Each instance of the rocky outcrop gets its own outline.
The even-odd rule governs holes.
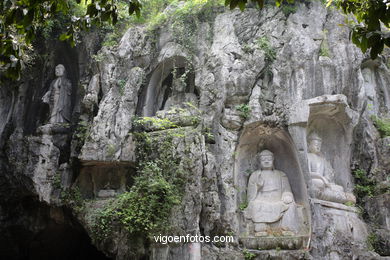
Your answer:
[[[18,188],[27,186],[28,193],[47,203],[49,207],[61,206],[71,209],[92,239],[95,246],[109,257],[123,259],[148,257],[152,259],[221,259],[358,259],[380,259],[388,254],[389,212],[385,210],[388,203],[388,137],[382,138],[376,130],[372,116],[385,117],[389,115],[389,70],[381,59],[371,61],[350,42],[348,28],[338,26],[344,19],[337,11],[325,8],[319,0],[297,4],[295,13],[285,14],[280,8],[268,7],[261,11],[249,7],[245,12],[228,11],[216,6],[208,17],[201,12],[170,20],[151,31],[143,26],[130,28],[117,46],[100,50],[101,61],[95,63],[87,59],[72,79],[74,83],[81,82],[82,90],[73,98],[74,116],[71,126],[40,125],[45,121],[45,107],[34,125],[24,126],[17,120],[29,116],[28,105],[35,104],[37,108],[45,87],[32,86],[34,102],[25,95],[26,87],[20,87],[18,92],[5,89],[0,90],[0,145],[4,148],[0,154],[1,168],[5,173],[4,184]],[[168,235],[200,234],[206,236],[233,235],[233,243],[182,243],[165,245],[154,242],[144,234],[131,232],[131,220],[123,221],[120,204],[126,196],[133,196],[140,176],[148,169],[145,165],[158,167],[157,172],[168,164],[186,174],[184,186],[177,186],[177,180],[161,173],[165,187],[183,187],[180,199],[170,210]],[[262,149],[271,150],[275,157],[275,167],[288,177],[299,215],[305,225],[302,232],[286,239],[282,230],[271,230],[263,237],[247,233],[247,221],[244,217],[247,189],[250,174],[261,167],[254,156]],[[360,179],[354,179],[353,172],[365,172],[367,178],[382,188],[357,200],[367,211],[362,215],[353,203],[342,203],[315,198],[311,187],[307,137],[314,130],[323,136],[323,155],[335,171],[333,182],[347,193],[353,192]],[[181,96],[197,97],[200,102],[187,102],[172,108],[163,107],[181,85]],[[169,162],[160,157],[167,150],[174,159]],[[105,221],[108,215],[115,219],[108,230]],[[145,142],[153,148],[145,151]],[[177,34],[184,31],[191,31],[188,35]]]

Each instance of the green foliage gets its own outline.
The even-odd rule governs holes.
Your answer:
[[[61,189],[61,174],[60,172],[56,172],[56,174],[54,176],[52,183],[53,188],[56,189]]]
[[[320,53],[319,51],[319,56],[330,57],[330,53],[329,49],[326,45],[322,45],[321,43]]]
[[[250,45],[248,44],[244,44],[242,47],[243,52],[247,53],[251,53],[253,51]]]
[[[125,91],[126,81],[127,80],[121,79],[119,81],[118,79],[117,86],[118,86],[120,95],[123,96]]]
[[[65,205],[66,205],[73,209],[77,212],[81,212],[84,206],[84,202],[80,191],[78,187],[70,187],[72,188],[62,190],[61,194],[61,198]]]
[[[102,44],[102,46],[109,47],[113,47],[117,45],[119,41],[121,36],[118,32],[114,30],[113,32],[106,35],[105,39]]]
[[[355,191],[359,197],[363,197],[367,196],[369,197],[373,197],[373,196],[375,189],[373,186],[369,185],[367,185],[357,184],[355,187]]]
[[[380,118],[373,116],[372,119],[374,122],[374,124],[379,132],[382,138],[390,136],[390,119],[388,118]]]
[[[146,1],[142,9],[141,18],[136,22],[141,22],[147,25],[148,30],[152,35],[156,29],[157,29],[169,20],[170,28],[176,42],[178,42],[189,50],[193,50],[195,44],[194,39],[197,29],[197,20],[202,17],[208,20],[213,14],[212,8],[215,6],[223,5],[223,0],[190,0],[183,2],[175,0],[152,0],[150,1]],[[169,10],[165,8],[170,6]]]
[[[252,260],[256,258],[256,254],[249,252],[246,248],[245,250],[244,248],[243,253],[245,260]]]
[[[248,201],[246,198],[241,204],[240,202],[239,208],[242,212],[243,211],[248,207]]]
[[[165,230],[168,225],[168,220],[173,206],[180,203],[180,193],[177,193],[174,184],[168,182],[164,177],[161,169],[157,163],[153,162],[149,162],[142,166],[139,176],[135,177],[134,184],[129,191],[118,196],[109,206],[102,210],[98,216],[94,229],[98,231],[99,237],[101,239],[107,236],[113,223],[118,223],[123,227],[131,234]]]
[[[388,8],[388,1],[372,0],[327,0],[327,6],[333,4],[340,9],[346,14],[353,14],[357,20],[357,24],[354,20],[346,20],[346,22],[352,29],[352,33],[351,37],[354,44],[358,46],[364,54],[369,48],[371,58],[374,59],[383,51],[385,45],[390,46],[390,34],[388,30],[390,26],[390,8]],[[382,25],[388,29],[382,30]]]
[[[76,129],[74,135],[77,139],[79,142],[84,143],[87,138],[89,137],[90,133],[90,127],[88,122],[86,121],[81,121],[77,124]]]
[[[215,138],[212,132],[212,129],[208,127],[205,127],[202,129],[202,133],[205,137],[206,142],[211,143],[215,142]]]
[[[327,37],[328,31],[326,30],[323,31],[324,38],[321,43],[320,48],[319,56],[321,56],[330,57],[330,53]]]
[[[275,49],[273,49],[270,43],[268,38],[264,36],[265,37],[261,37],[258,39],[256,41],[257,46],[263,51],[265,55],[266,61],[271,62],[273,62],[276,58],[276,53]]]
[[[355,206],[355,203],[354,203],[350,201],[344,203],[346,206],[353,207]]]
[[[248,104],[240,104],[242,105],[238,105],[234,108],[240,112],[240,116],[244,119],[250,118],[249,117],[251,112],[250,108]]]
[[[101,52],[96,53],[98,54],[92,55],[93,60],[97,61],[95,62],[99,62],[103,61],[105,56],[103,56],[105,55]]]
[[[360,201],[365,197],[373,197],[376,193],[377,192],[376,187],[376,183],[374,179],[369,178],[366,171],[362,169],[356,169],[353,173],[354,176],[356,181],[355,190],[357,197]]]
[[[41,30],[44,37],[49,37],[55,26],[57,18],[61,16],[65,18],[61,24],[60,28],[66,28],[66,32],[62,33],[58,39],[69,42],[73,47],[76,43],[79,31],[91,28],[92,25],[101,26],[107,24],[115,24],[121,19],[126,19],[127,14],[136,14],[138,18],[132,22],[142,22],[149,21],[152,29],[169,19],[173,12],[161,13],[168,4],[179,6],[174,13],[178,20],[171,23],[178,29],[177,34],[184,39],[193,34],[191,30],[194,24],[183,18],[195,13],[211,14],[211,8],[198,8],[210,5],[220,5],[222,0],[191,0],[181,4],[175,0],[153,0],[147,1],[131,0],[127,1],[121,0],[114,0],[110,1],[104,0],[49,0],[21,1],[5,0],[0,2],[0,51],[0,76],[15,80],[19,79],[21,71],[30,60],[31,44],[36,39],[37,31]],[[327,0],[328,6],[333,4],[347,14],[352,13],[357,18],[358,24],[348,21],[353,30],[352,35],[352,41],[364,52],[369,49],[372,58],[376,58],[382,51],[385,45],[390,46],[389,32],[382,30],[381,24],[388,29],[390,22],[390,9],[385,1],[357,0]],[[237,8],[244,10],[248,2],[253,2],[263,9],[265,0],[225,0],[225,5],[232,9]],[[295,2],[291,0],[275,0],[275,5],[283,8],[282,11],[287,15],[294,11],[294,7],[287,5]],[[114,37],[105,41],[105,46],[115,46],[118,39]],[[271,51],[267,56],[271,61],[273,56]],[[189,40],[188,44],[190,48],[194,43]]]
[[[166,118],[160,119],[162,118],[152,117],[136,117],[134,118],[133,119],[133,124],[135,128],[152,128],[156,130],[163,130],[171,128],[174,128],[179,127],[174,123]]]
[[[182,132],[178,129],[163,131],[165,132],[160,134],[134,133],[137,142],[136,153],[139,164],[137,168],[137,175],[134,179],[134,183],[131,187],[129,191],[120,195],[103,208],[96,211],[93,223],[93,228],[94,239],[101,241],[108,237],[114,225],[119,225],[133,235],[146,236],[169,229],[169,219],[173,207],[180,204],[184,189],[186,178],[186,174],[180,165],[181,159],[176,156],[173,141],[174,138],[182,138]]]
[[[109,203],[109,207],[101,208],[96,209],[93,213],[91,217],[92,219],[90,224],[91,226],[92,234],[92,238],[96,241],[102,241],[107,238],[110,234],[112,230],[112,225],[114,221],[115,215],[113,214],[114,210]]]
[[[248,2],[248,0],[225,0],[225,5],[230,7],[230,9],[238,8],[242,11],[245,9],[246,5]],[[294,0],[274,0],[276,6],[280,7],[283,3],[294,3]],[[263,8],[265,3],[268,1],[266,0],[253,0],[249,1],[252,2],[256,4],[261,8]]]
[[[367,236],[367,240],[366,241],[367,247],[369,251],[373,251],[377,252],[376,248],[377,248],[379,241],[379,240],[378,236],[374,233],[373,232],[371,233]]]
[[[293,4],[285,4],[281,6],[281,9],[282,11],[285,15],[287,17],[291,14],[295,13],[297,10],[297,6]]]
[[[202,19],[205,21],[210,21],[212,16],[216,14],[213,13],[213,7],[221,4],[221,0],[188,0],[190,1],[181,2],[171,1],[171,5],[172,9],[164,12],[161,12],[148,21],[148,29],[150,33],[154,33],[154,30],[158,28],[163,24],[168,21],[170,26],[169,30],[172,34],[175,42],[182,46],[192,55],[194,55],[196,46],[196,37],[198,30],[199,24]]]
[[[32,42],[36,39],[37,32],[44,28],[43,34],[47,36],[53,27],[53,22],[60,17],[66,17],[63,27],[68,30],[61,34],[59,40],[69,41],[72,46],[76,45],[77,38],[77,34],[80,30],[89,28],[93,25],[101,25],[105,23],[116,24],[118,20],[118,7],[119,0],[114,0],[110,1],[104,0],[85,1],[79,0],[72,1],[64,0],[49,0],[21,1],[5,0],[0,2],[0,72],[6,77],[15,80],[19,78],[21,70],[25,65]],[[131,0],[127,2],[128,11],[130,15],[134,13],[140,15],[141,3],[137,0]],[[83,8],[74,8],[78,5]]]

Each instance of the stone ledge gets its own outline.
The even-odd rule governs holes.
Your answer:
[[[316,199],[311,198],[310,201],[314,203],[315,204],[319,204],[325,207],[326,207],[343,210],[355,213],[359,213],[359,211],[356,207],[346,206],[346,205],[334,202],[332,202]]]
[[[250,249],[247,251],[256,255],[256,259],[276,259],[291,260],[295,260],[312,259],[312,258],[309,253],[309,251],[305,249],[297,250],[256,250]]]
[[[111,167],[120,166],[124,166],[135,167],[135,163],[130,161],[112,161],[94,160],[80,160],[81,165],[85,167],[88,166],[113,166]]]
[[[263,250],[267,250],[279,248],[289,250],[295,250],[304,248],[308,245],[309,236],[293,236],[289,237],[275,236],[268,236],[264,237],[240,237],[239,239],[241,244],[247,248]]]

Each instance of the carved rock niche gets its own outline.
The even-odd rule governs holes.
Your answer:
[[[299,151],[299,155],[304,174],[311,193],[311,197],[316,197],[313,193],[313,188],[309,183],[312,178],[309,162],[310,159],[308,154],[312,153],[309,148],[311,140],[315,134],[321,143],[319,155],[328,165],[334,172],[331,182],[342,187],[347,192],[352,192],[353,188],[352,177],[350,171],[350,164],[352,135],[353,129],[356,124],[356,120],[357,116],[355,111],[351,110],[348,106],[345,95],[324,95],[313,99],[305,100],[295,107],[296,108],[290,115],[289,131]]]
[[[256,122],[246,126],[241,138],[236,152],[235,173],[235,186],[237,194],[237,203],[239,223],[240,243],[247,248],[258,249],[288,249],[293,250],[307,247],[310,235],[310,216],[307,190],[294,145],[288,133],[282,129],[272,128]],[[263,153],[273,154],[273,169],[267,173],[261,162]],[[284,202],[285,193],[292,197],[292,202]],[[257,191],[253,192],[253,186],[257,186]],[[270,152],[261,152],[266,150]]]
[[[132,176],[134,176],[135,170],[130,164],[118,163],[111,163],[89,164],[88,163],[83,165],[78,176],[76,180],[75,185],[79,188],[82,195],[84,199],[90,199],[97,198],[102,199],[114,197],[126,191],[127,187],[131,186],[132,182]]]
[[[148,117],[155,116],[158,111],[167,110],[168,103],[171,103],[172,97],[177,102],[189,102],[193,103],[196,102],[195,106],[197,106],[197,98],[198,94],[195,85],[195,76],[193,72],[188,70],[192,69],[188,66],[188,62],[186,58],[182,56],[174,56],[169,58],[168,58],[161,61],[151,75],[147,87],[143,90],[138,109],[138,114],[141,116]],[[182,93],[178,94],[174,84],[181,81],[183,85]]]
[[[353,129],[357,122],[357,113],[349,108],[346,97],[340,95],[326,95],[303,101],[292,107],[296,108],[290,113],[289,132],[298,150],[299,159],[309,192],[312,211],[312,235],[320,237],[312,241],[321,241],[321,246],[328,246],[332,248],[341,235],[347,241],[351,241],[351,246],[360,245],[364,247],[367,236],[367,228],[358,215],[358,210],[354,206],[353,184],[350,169],[351,146]],[[313,146],[313,140],[318,140],[317,151]],[[335,256],[323,255],[325,257],[330,257],[336,259]],[[312,245],[315,250],[319,245]]]

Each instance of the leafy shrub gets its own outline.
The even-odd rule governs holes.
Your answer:
[[[82,211],[82,210],[84,206],[84,201],[81,194],[80,189],[77,187],[71,187],[73,188],[66,189],[61,191],[61,198],[65,205],[66,205],[78,212]]]
[[[136,117],[134,118],[133,119],[133,124],[136,129],[139,128],[139,129],[151,127],[155,128],[155,130],[163,130],[171,128],[175,128],[178,127],[177,125],[168,119],[164,118],[150,117]]]
[[[360,200],[365,197],[373,197],[376,193],[377,192],[376,188],[376,184],[375,180],[372,179],[367,176],[367,172],[362,169],[358,169],[353,172],[356,182],[355,188],[355,192],[357,196]]]
[[[241,204],[240,202],[239,208],[242,212],[243,211],[248,207],[248,202],[246,198]]]
[[[119,90],[119,94],[122,96],[124,95],[126,83],[126,80],[122,79],[121,79],[117,81],[117,85]]]
[[[84,143],[86,139],[90,136],[90,127],[88,122],[83,120],[84,121],[79,121],[76,127],[74,134],[75,138],[82,144]]]
[[[245,260],[251,260],[257,257],[256,256],[255,254],[250,252],[246,249],[245,250],[244,248],[243,253]]]
[[[380,118],[373,116],[372,119],[374,122],[374,124],[379,132],[382,138],[390,136],[390,118]]]
[[[293,4],[290,4],[286,3],[281,6],[282,11],[285,15],[287,17],[291,14],[295,13],[297,10],[297,6]]]
[[[161,170],[156,163],[147,163],[142,170],[142,174],[136,177],[134,184],[129,191],[122,194],[106,208],[101,213],[96,222],[99,230],[101,234],[107,234],[113,222],[119,223],[130,233],[145,233],[158,230],[164,230],[168,225],[168,221],[172,207],[180,203],[180,197],[173,184],[168,182],[164,177]]]
[[[139,163],[137,170],[137,175],[134,179],[134,182],[129,191],[120,195],[109,203],[104,209],[100,209],[96,214],[93,227],[94,239],[101,240],[107,238],[110,233],[113,226],[117,224],[121,226],[131,234],[137,234],[140,236],[146,236],[158,232],[162,232],[169,229],[169,219],[173,207],[180,204],[183,193],[186,176],[180,165],[181,159],[175,155],[175,148],[172,142],[174,137],[183,137],[175,130],[165,130],[162,135],[153,136],[153,134],[141,133],[136,133],[135,135],[137,146],[136,152]]]
[[[368,250],[377,252],[376,248],[377,248],[379,243],[379,239],[377,235],[374,233],[370,233],[367,237],[366,243],[368,248]]]
[[[245,119],[249,118],[250,114],[250,108],[248,104],[240,104],[242,105],[238,105],[234,108],[240,112],[240,116],[244,119]]]
[[[265,37],[261,37],[258,39],[256,41],[257,46],[263,51],[265,55],[266,61],[271,62],[273,62],[276,58],[276,53],[275,49],[273,49],[270,43],[268,38],[264,36]]]

